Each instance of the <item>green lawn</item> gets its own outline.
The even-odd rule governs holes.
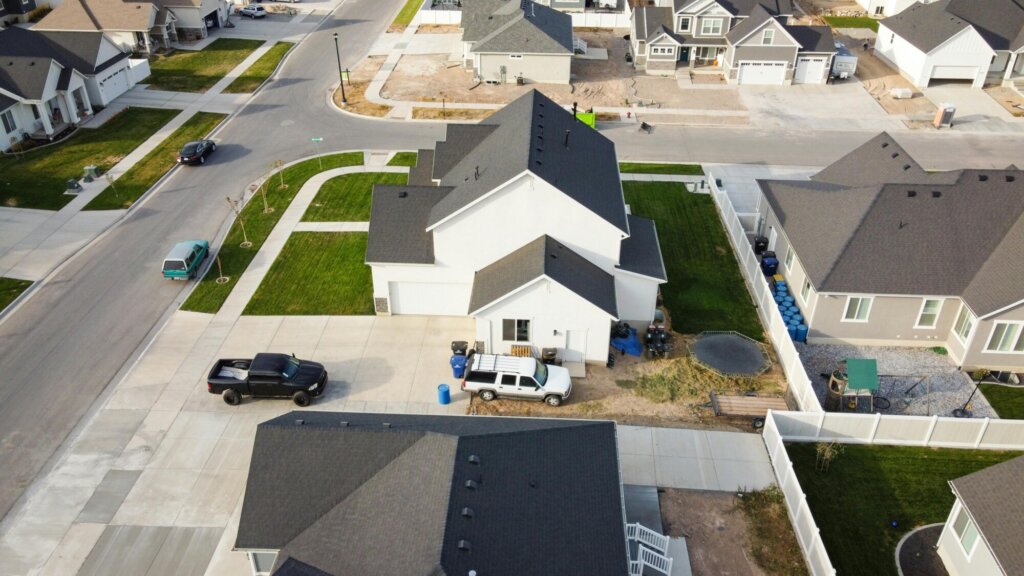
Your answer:
[[[409,25],[423,3],[422,0],[407,0],[405,4],[394,20],[391,26],[391,29],[403,29]]]
[[[894,556],[897,543],[903,535],[919,525],[945,522],[954,501],[948,481],[1020,455],[1016,452],[885,446],[844,445],[843,450],[825,472],[817,472],[815,443],[788,444],[787,449],[833,565],[839,574],[897,575]],[[894,528],[891,524],[894,520],[899,524]]]
[[[255,91],[275,70],[285,55],[295,44],[290,42],[278,42],[229,85],[223,92],[230,93],[250,93]]]
[[[324,183],[303,216],[302,221],[323,222],[366,222],[370,220],[372,188],[374,184],[391,184],[402,185],[407,183],[407,175],[400,173],[353,173],[332,178]]]
[[[413,167],[417,164],[418,152],[397,152],[387,164],[389,166],[396,166]]]
[[[31,281],[0,277],[0,313],[8,306],[33,283]]]
[[[857,17],[825,16],[824,19],[832,28],[868,28],[876,32],[878,31],[878,20],[867,16]]]
[[[279,177],[275,174],[270,180],[267,196],[268,203],[275,210],[265,215],[262,199],[255,197],[241,210],[248,238],[254,245],[249,248],[242,248],[243,234],[237,220],[232,226],[218,254],[220,259],[223,272],[231,280],[223,284],[216,284],[217,267],[215,262],[182,306],[184,310],[211,313],[216,313],[269,234],[302,186],[309,178],[323,170],[363,164],[363,156],[361,152],[327,155],[319,159],[309,159],[284,169],[283,174],[284,188],[279,183]]]
[[[374,313],[371,269],[364,262],[368,234],[364,233],[310,232],[297,232],[291,234],[286,244],[244,311],[248,315],[369,315]]]
[[[205,92],[265,42],[259,40],[219,38],[200,51],[178,50],[169,55],[159,55],[151,57],[150,62],[151,75],[143,81],[155,90],[162,90],[192,92]]]
[[[999,417],[1005,419],[1024,419],[1024,388],[1014,388],[992,384],[981,384],[980,389],[983,394],[995,410]]]
[[[176,115],[180,111],[143,108],[129,108],[109,120],[98,129],[81,128],[73,135],[60,143],[29,151],[24,154],[0,156],[0,202],[3,206],[58,210],[74,197],[64,194],[67,179],[82,177],[85,165],[97,165],[101,173],[107,171]]]
[[[697,164],[654,163],[640,163],[624,162],[619,164],[620,173],[635,173],[656,174],[679,175],[704,175],[702,167]]]
[[[682,333],[693,334],[708,330],[736,331],[763,342],[764,333],[727,238],[710,196],[690,193],[679,183],[623,181],[625,197],[634,215],[655,219],[662,253],[669,281],[661,287],[664,302],[671,315],[673,329]]]
[[[212,131],[226,116],[225,114],[198,112],[153,150],[109,186],[85,206],[83,210],[107,210],[128,208],[176,164],[176,154],[186,142],[202,138]]]

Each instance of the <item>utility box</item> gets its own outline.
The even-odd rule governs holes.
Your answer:
[[[953,123],[953,119],[956,109],[954,105],[943,103],[945,104],[940,104],[933,120],[933,125],[937,128],[950,128]]]

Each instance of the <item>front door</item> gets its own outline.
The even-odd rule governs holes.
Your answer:
[[[688,63],[690,59],[690,47],[685,46],[680,48],[680,62]]]

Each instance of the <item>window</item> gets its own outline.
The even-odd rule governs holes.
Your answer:
[[[792,267],[795,256],[795,252],[790,245],[787,249],[787,254],[785,260],[785,264],[787,271],[792,272]]]
[[[1014,322],[997,322],[994,326],[993,330],[985,349],[986,352],[995,352],[1024,353],[1024,323]]]
[[[8,110],[0,114],[0,120],[1,118],[6,133],[11,134],[16,131],[17,127],[15,123],[12,111]]]
[[[514,319],[503,319],[503,341],[526,342],[530,341],[530,320]]]
[[[509,54],[509,58],[512,59],[521,59],[523,58],[523,54]]]
[[[707,18],[702,20],[701,29],[701,35],[721,35],[722,31],[723,21],[721,18]]]
[[[691,32],[691,17],[680,17],[678,21],[678,32]]]
[[[38,109],[36,106],[32,105],[30,108],[32,112],[33,116],[35,120],[39,120],[40,118],[40,114]]]
[[[277,553],[273,552],[251,552],[250,555],[252,562],[254,573],[258,576],[270,575],[276,560]]]
[[[884,6],[879,6],[875,8],[874,15],[879,16],[880,16],[884,14]]]
[[[810,280],[806,278],[800,292],[801,299],[805,304],[809,304],[808,299],[810,294],[811,286]]]
[[[651,55],[674,55],[674,47],[663,47],[651,46],[650,51]]]
[[[976,320],[974,316],[964,304],[962,306],[954,326],[954,332],[962,343],[966,343],[971,334]]]
[[[870,312],[872,302],[872,298],[868,297],[848,297],[846,309],[844,314],[843,321],[850,322],[867,322]]]
[[[936,326],[943,301],[939,299],[924,299],[915,328],[933,328]]]
[[[959,513],[954,522],[953,529],[966,554],[970,556],[977,541],[979,536],[978,531],[966,509],[961,506]]]
[[[502,374],[501,378],[500,385],[507,386],[516,386],[517,382],[517,376],[513,374]]]
[[[769,29],[763,31],[761,43],[763,45],[770,45],[773,43],[774,35],[774,30]]]

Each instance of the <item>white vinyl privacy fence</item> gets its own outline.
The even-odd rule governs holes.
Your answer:
[[[753,298],[760,318],[787,378],[788,386],[801,411],[820,414],[823,410],[788,332],[786,325],[774,301],[773,296],[761,271],[759,263],[748,240],[742,223],[725,191],[719,188],[713,174],[708,173],[707,180],[711,188],[711,194],[724,226],[728,237],[749,290]]]

